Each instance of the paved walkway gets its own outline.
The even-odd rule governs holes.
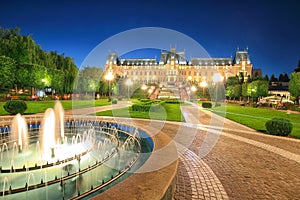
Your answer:
[[[241,125],[208,112],[191,106],[181,107],[189,126],[193,125],[197,127],[198,131],[193,142],[189,147],[187,151],[188,155],[184,154],[180,159],[181,163],[179,167],[181,172],[178,175],[178,183],[177,185],[175,199],[280,199],[299,199],[300,195],[298,191],[300,187],[300,141],[295,139],[278,137],[262,134]],[[202,152],[205,145],[205,140],[209,137],[213,138],[214,134],[217,141],[207,154]],[[198,196],[193,195],[193,184],[195,177],[198,182],[196,187]],[[214,178],[209,178],[201,173],[201,169],[207,173]],[[210,195],[203,193],[208,188]],[[215,189],[211,188],[214,183]],[[187,177],[188,176],[190,180],[181,176]],[[221,125],[223,126],[215,126],[215,124]],[[192,193],[188,188],[192,188]],[[211,184],[208,183],[211,179]],[[190,153],[191,150],[194,154]]]
[[[272,136],[256,132],[249,128],[193,106],[182,106],[182,111],[187,123],[169,122],[165,122],[156,126],[155,122],[150,123],[146,120],[135,120],[136,125],[143,128],[147,126],[158,128],[175,140],[181,137],[188,138],[189,142],[185,141],[185,148],[179,149],[179,168],[175,195],[174,199],[178,200],[195,199],[288,199],[300,199],[300,140],[289,138]],[[82,109],[64,112],[68,115],[73,114],[90,114],[108,109],[124,107],[130,105],[126,102],[120,102],[116,105]]]

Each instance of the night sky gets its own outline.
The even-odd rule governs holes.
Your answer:
[[[233,1],[204,1],[200,0],[196,1],[165,0],[129,1],[66,1],[35,1],[31,0],[23,1],[11,1],[0,2],[0,26],[6,28],[21,27],[21,34],[31,34],[35,41],[45,50],[55,50],[73,58],[79,68],[87,54],[100,43],[111,36],[130,29],[144,27],[161,27],[175,30],[187,35],[195,40],[204,47],[211,57],[228,57],[233,56],[237,48],[242,50],[248,47],[253,68],[261,68],[264,74],[270,74],[290,73],[295,69],[300,59],[300,1],[267,0],[257,1],[253,0]],[[177,44],[169,44],[174,47]]]

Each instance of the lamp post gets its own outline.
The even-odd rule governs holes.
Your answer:
[[[109,84],[108,91],[109,89],[108,93],[109,97],[109,102],[110,100],[110,83],[114,78],[114,76],[110,70],[106,75],[105,78],[105,80],[107,80]]]
[[[224,77],[220,76],[220,74],[219,73],[215,73],[212,78],[213,81],[216,85],[216,94],[215,99],[216,97],[215,102],[217,106],[218,96],[218,88],[219,82],[223,81]]]
[[[44,79],[42,79],[43,87],[43,99],[45,96],[45,88],[46,80]]]
[[[252,102],[252,106],[254,105],[253,96],[253,92],[254,94],[255,90],[253,87],[251,90]]]
[[[141,88],[144,92],[145,94],[145,90],[147,89],[147,87],[144,83],[141,87]]]
[[[189,84],[191,84],[192,80],[192,76],[188,76],[188,79],[187,77]]]
[[[202,93],[204,99],[204,88],[207,87],[207,82],[205,80],[200,83],[200,87],[202,87]]]
[[[127,94],[128,92],[128,103],[130,100],[129,93],[129,89],[130,87],[133,83],[130,78],[128,78],[125,83],[126,84],[128,88],[126,89],[128,89]]]
[[[191,89],[190,89],[193,94],[195,94],[193,93],[197,90],[196,86],[192,85],[194,86],[191,86]]]

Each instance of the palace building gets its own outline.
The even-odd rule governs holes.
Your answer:
[[[213,78],[216,73],[224,82],[229,77],[243,74],[245,82],[248,77],[252,77],[252,64],[248,53],[248,49],[242,51],[240,50],[236,50],[234,58],[195,58],[191,57],[188,61],[184,52],[177,52],[175,48],[171,48],[170,51],[162,51],[158,62],[156,58],[145,58],[141,59],[129,58],[124,59],[119,58],[117,53],[109,53],[105,66],[106,73],[110,73],[115,76],[125,77],[131,79],[134,83],[147,84],[154,83],[163,85],[172,84],[178,85],[189,81],[199,83],[203,81],[207,82],[209,84],[215,80]]]

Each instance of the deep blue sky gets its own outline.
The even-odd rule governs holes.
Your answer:
[[[194,0],[150,0],[144,1],[140,0],[124,1],[94,1],[90,0],[82,1],[32,1],[34,0],[20,1],[11,0],[0,3],[0,26],[7,28],[12,27],[21,27],[21,34],[30,34],[44,50],[54,50],[72,57],[79,67],[90,51],[101,42],[109,37],[126,30],[141,27],[162,27],[172,29],[183,33],[194,39],[202,45],[212,57],[230,57],[238,47],[242,49],[248,47],[250,55],[254,68],[261,68],[264,74],[270,74],[291,73],[297,65],[300,58],[300,3],[296,0],[291,1],[267,0],[258,1],[253,0],[233,1],[214,0],[210,1]]]

